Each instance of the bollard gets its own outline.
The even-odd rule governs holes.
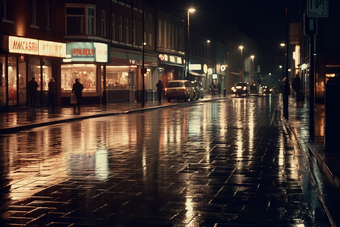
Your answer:
[[[325,127],[324,144],[326,152],[335,152],[339,150],[338,148],[340,136],[340,120],[339,116],[340,112],[340,105],[338,105],[338,99],[340,96],[340,81],[330,79],[326,84],[325,107]]]
[[[106,90],[103,90],[102,103],[102,105],[106,105],[107,103]]]

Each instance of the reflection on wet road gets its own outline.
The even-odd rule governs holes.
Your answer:
[[[327,218],[322,210],[313,185],[299,150],[282,128],[280,120],[279,96],[271,96],[232,98],[217,102],[199,103],[185,107],[168,108],[139,113],[92,119],[45,127],[1,137],[2,203],[3,222],[32,226],[74,226],[92,224],[98,226],[299,226],[329,226]]]

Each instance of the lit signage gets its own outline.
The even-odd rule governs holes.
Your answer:
[[[211,68],[208,69],[208,74],[212,74],[213,73],[213,69]]]
[[[221,71],[224,72],[226,70],[227,66],[228,65],[221,65]]]
[[[203,72],[206,74],[208,71],[208,67],[205,63],[203,66]]]
[[[66,49],[67,59],[64,60],[64,62],[77,62],[82,61],[89,62],[87,61],[96,62],[108,62],[108,45],[103,43],[87,42],[74,42],[70,43],[66,43]]]
[[[26,54],[39,55],[39,46],[38,41],[37,39],[33,39],[23,38],[19,37],[9,36],[9,44],[8,42],[9,52],[12,53],[17,53]]]
[[[189,70],[202,70],[202,65],[200,64],[189,64]]]
[[[174,55],[159,54],[158,57],[160,61],[163,61],[168,62],[168,61],[172,63],[183,64],[185,64],[184,60],[182,63],[182,59],[181,57],[173,56]]]
[[[108,62],[108,45],[103,43],[94,43],[95,48],[96,52],[95,59],[96,57],[96,62]]]
[[[66,57],[66,45],[65,43],[61,43],[49,41],[33,39],[25,38],[21,37],[9,36],[9,41],[8,45],[9,51],[10,53],[14,53],[27,54],[44,56],[57,57]]]
[[[212,79],[217,79],[218,78],[217,74],[212,74]]]
[[[66,57],[66,45],[65,43],[61,43],[55,42],[45,41],[39,40],[39,55],[45,56],[56,57],[62,57],[62,58]]]

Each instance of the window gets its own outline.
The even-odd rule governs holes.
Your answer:
[[[167,46],[170,50],[171,48],[171,26],[172,26],[169,22],[168,27],[168,33]]]
[[[152,46],[152,35],[153,34],[149,33],[149,46]]]
[[[95,8],[91,7],[89,7],[88,10],[88,35],[95,35]]]
[[[119,20],[119,40],[121,43],[123,39],[122,28],[122,18],[120,15]]]
[[[126,24],[125,28],[126,32],[125,31],[126,34],[126,38],[125,36],[126,40],[126,43],[129,43],[129,20],[130,19],[126,18]]]
[[[167,48],[167,23],[168,22],[164,21],[164,39],[163,43],[164,43],[163,47],[166,48]]]
[[[162,22],[160,19],[158,22],[158,47],[159,47],[163,46],[161,44],[162,38],[161,40],[162,34],[161,30],[162,32],[161,26],[162,28],[161,24]]]
[[[66,34],[77,35],[95,35],[95,6],[91,6],[82,4],[67,4],[66,7]]]
[[[31,25],[35,25],[36,27],[37,23],[37,19],[36,17],[37,11],[36,4],[36,0],[31,0]]]
[[[11,20],[13,19],[11,13],[12,6],[13,2],[12,0],[2,0],[0,4],[0,10],[1,8],[0,16],[5,20]]]
[[[101,23],[101,27],[102,35],[101,33],[102,37],[104,37],[105,39],[106,35],[106,13],[103,9],[102,14]]]
[[[66,7],[66,22],[67,24],[66,29],[66,33],[69,34],[77,34],[81,35],[85,34],[85,8],[83,7]]]
[[[112,32],[112,40],[116,40],[116,38],[115,33],[116,35],[115,30],[115,14],[112,14],[111,28]]]
[[[152,15],[153,14],[149,13],[149,23],[152,24]]]
[[[134,19],[133,24],[133,43],[135,46],[136,42],[136,22]]]
[[[50,3],[49,1],[45,1],[45,10],[46,24],[46,28],[49,29],[50,29]]]
[[[80,83],[82,83],[84,87],[83,92],[84,93],[93,92],[97,92],[96,86],[97,82],[97,76],[96,72],[97,70],[96,65],[92,64],[64,64],[66,65],[61,65],[61,89],[62,93],[70,93],[72,90],[73,84],[75,83],[75,79],[78,78]]]

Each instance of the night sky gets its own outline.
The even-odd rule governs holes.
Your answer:
[[[184,15],[183,18],[186,18],[187,10],[192,7],[196,9],[196,12],[190,15],[190,23],[191,29],[196,32],[208,37],[216,39],[223,42],[226,35],[224,31],[223,27],[227,25],[229,20],[234,21],[240,31],[253,39],[258,44],[259,52],[255,59],[255,65],[261,65],[261,75],[265,75],[271,73],[279,78],[282,78],[282,71],[276,63],[276,51],[282,50],[279,44],[286,41],[286,28],[285,24],[286,18],[286,0],[184,0],[157,0],[159,3],[174,9],[180,15]],[[293,7],[295,11],[297,7]]]

